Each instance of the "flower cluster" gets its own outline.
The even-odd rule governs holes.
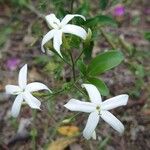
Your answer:
[[[120,106],[126,105],[128,100],[128,95],[124,94],[111,98],[103,102],[102,101],[101,95],[98,90],[97,87],[91,84],[85,84],[87,83],[81,85],[86,89],[86,90],[89,96],[91,102],[86,102],[75,99],[71,99],[68,103],[63,106],[72,111],[76,111],[90,113],[87,123],[84,130],[83,131],[83,135],[86,139],[90,139],[92,136],[95,140],[96,138],[96,134],[95,129],[100,119],[101,118],[111,126],[117,131],[122,134],[124,130],[124,127],[122,123],[111,113],[107,111]],[[31,108],[40,110],[41,102],[35,97],[30,93],[41,90],[47,90],[51,93],[52,92],[47,86],[42,83],[38,82],[35,82],[27,84],[27,64],[20,69],[19,74],[18,81],[18,85],[6,85],[6,93],[14,95],[16,95],[16,97],[12,107],[11,112],[12,116],[17,117],[19,114],[21,107],[22,103],[27,103]],[[62,37],[64,33],[69,33],[77,36],[84,40],[86,39],[87,35],[86,31],[81,27],[76,25],[70,24],[68,24],[70,20],[71,20],[75,17],[79,17],[85,20],[85,17],[81,15],[75,14],[69,14],[64,17],[61,22],[59,19],[58,20],[54,14],[50,14],[45,17],[46,20],[48,24],[52,29],[52,30],[47,33],[42,39],[41,48],[44,53],[45,51],[44,45],[53,38],[53,46],[57,53],[62,57],[63,57],[60,50],[61,49],[62,41]]]

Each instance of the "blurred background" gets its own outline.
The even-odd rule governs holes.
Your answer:
[[[0,0],[0,150],[26,150],[35,149],[40,150],[44,149],[55,150],[118,150],[150,150],[150,49],[150,6],[148,0],[138,0],[134,1],[130,0],[67,0]],[[6,95],[5,92],[5,85],[10,84],[17,84],[18,73],[20,68],[27,63],[28,65],[28,82],[35,81],[40,81],[49,87],[59,89],[62,84],[70,80],[70,71],[67,66],[62,63],[60,59],[55,56],[47,56],[41,52],[41,41],[43,36],[50,30],[44,20],[44,16],[53,12],[58,18],[62,18],[69,13],[77,13],[85,16],[87,20],[85,24],[76,21],[77,24],[83,25],[85,29],[89,28],[93,31],[92,40],[88,49],[89,53],[89,57],[95,57],[97,54],[110,49],[117,49],[124,53],[125,59],[123,63],[112,70],[100,76],[106,83],[110,90],[108,97],[124,93],[128,93],[130,97],[127,107],[115,109],[113,113],[122,121],[125,126],[125,132],[123,136],[119,136],[110,126],[103,122],[99,123],[97,130],[98,139],[94,140],[86,141],[81,135],[74,138],[69,138],[70,136],[80,132],[86,123],[86,114],[76,116],[69,124],[61,122],[68,117],[72,117],[75,113],[69,113],[62,105],[68,101],[70,97],[77,97],[78,92],[71,90],[72,94],[67,91],[54,97],[38,95],[42,101],[42,112],[34,112],[27,106],[22,107],[20,115],[17,119],[11,117],[10,113],[11,107],[15,97]],[[76,56],[75,49],[73,54]]]

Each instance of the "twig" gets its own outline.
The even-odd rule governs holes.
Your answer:
[[[76,59],[74,63],[76,64],[76,63],[82,55],[84,52],[84,48]]]
[[[71,52],[69,51],[70,56],[72,64],[72,70],[74,82],[76,81],[75,70],[75,65],[73,57]]]
[[[100,28],[100,30],[102,34],[107,41],[113,49],[116,49],[116,47],[113,42],[112,42],[108,36],[102,28]]]
[[[35,14],[40,18],[41,18],[45,20],[45,16],[44,18],[45,15],[40,13],[40,12],[35,9],[35,6],[34,8],[32,4],[28,4],[30,5],[26,5],[26,9],[27,8],[32,12]]]
[[[71,15],[73,12],[73,8],[74,0],[71,0],[70,11]]]

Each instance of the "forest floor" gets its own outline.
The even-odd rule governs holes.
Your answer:
[[[41,35],[45,34],[47,30],[45,22],[40,17],[36,11],[26,8],[19,8],[4,1],[0,6],[0,65],[0,149],[5,150],[25,150],[32,149],[33,145],[33,139],[30,138],[31,130],[35,126],[37,133],[36,140],[36,149],[40,150],[45,148],[49,144],[57,139],[64,137],[53,130],[58,121],[62,120],[64,116],[69,112],[63,108],[63,104],[71,97],[66,94],[65,96],[59,95],[57,98],[55,108],[53,102],[48,104],[49,106],[43,104],[43,113],[37,112],[34,124],[30,124],[30,120],[32,120],[32,113],[33,113],[29,107],[25,107],[21,110],[19,118],[13,119],[10,115],[10,111],[14,98],[13,96],[9,96],[5,94],[5,85],[10,84],[16,84],[17,81],[19,68],[28,62],[29,69],[28,70],[28,77],[29,81],[40,81],[50,87],[57,87],[58,81],[54,81],[51,79],[52,73],[50,76],[46,69],[39,63],[40,55],[42,59],[43,54],[40,49],[40,44],[42,37]],[[131,95],[127,106],[123,108],[118,108],[112,112],[122,121],[125,126],[125,132],[123,136],[119,136],[110,126],[103,122],[99,124],[97,130],[98,140],[94,141],[95,140],[88,141],[84,140],[82,136],[76,139],[67,149],[74,150],[96,150],[100,149],[113,150],[150,150],[150,58],[150,44],[148,40],[144,39],[144,33],[149,30],[150,20],[150,8],[146,4],[149,2],[137,0],[129,7],[126,7],[126,13],[122,19],[119,28],[105,28],[105,31],[119,36],[123,35],[126,41],[138,51],[136,56],[132,58],[127,57],[126,61],[114,69],[103,75],[102,77],[110,89],[111,96],[117,95],[123,93],[127,93]],[[107,41],[103,38],[94,47],[93,55],[99,51],[103,51],[103,49],[109,47]],[[13,58],[18,59],[16,68],[10,68],[8,61]],[[82,116],[77,116],[76,126],[80,125],[83,121],[83,114]],[[24,127],[22,135],[17,134],[18,127],[21,123]],[[136,65],[135,66],[127,65],[131,63]],[[55,113],[56,115],[52,117],[51,113]],[[102,46],[102,50],[98,48]],[[48,110],[52,108],[53,106],[53,110]]]

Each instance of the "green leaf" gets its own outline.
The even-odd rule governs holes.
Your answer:
[[[112,50],[114,51],[111,51],[105,52],[95,57],[91,62],[88,67],[87,71],[88,75],[90,75],[94,76],[104,72],[113,68],[121,63],[121,62],[124,58],[122,53],[118,51]]]
[[[102,26],[107,26],[108,25],[116,27],[117,25],[116,21],[111,17],[109,16],[103,15],[100,15],[96,16],[87,20],[84,24],[88,27],[91,27],[99,25]]]
[[[89,11],[90,13],[90,4],[89,0],[84,0],[82,4],[79,5],[81,6],[77,9],[76,13],[78,14],[81,14],[85,16],[88,15]]]
[[[19,6],[21,6],[22,7],[27,5],[28,4],[28,0],[13,0],[10,2],[18,7]]]
[[[149,41],[150,41],[150,31],[144,33],[144,38]]]
[[[105,10],[108,4],[109,0],[100,0],[99,3],[100,9]]]
[[[13,30],[10,26],[6,26],[6,27],[0,29],[0,36],[1,34],[0,39],[0,47],[4,45],[7,40],[9,36],[13,31]]]
[[[109,95],[109,90],[105,83],[100,79],[94,77],[90,77],[89,79],[88,77],[88,81],[92,84],[96,86],[99,90],[101,94],[101,95],[105,96]]]
[[[83,62],[82,60],[78,60],[77,63],[77,65],[83,75],[87,74],[86,73],[86,66]]]

